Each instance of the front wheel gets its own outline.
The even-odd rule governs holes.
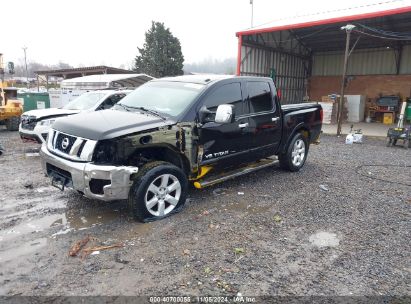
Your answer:
[[[187,177],[181,169],[167,162],[158,161],[146,164],[139,172],[130,190],[128,201],[133,217],[138,220],[145,222],[161,219],[177,212],[183,208],[187,194]]]
[[[286,170],[294,172],[299,171],[303,166],[307,157],[308,151],[308,144],[307,140],[301,133],[297,133],[292,139],[289,144],[285,152],[280,154],[278,157],[279,159],[280,167]]]

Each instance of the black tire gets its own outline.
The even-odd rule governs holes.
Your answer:
[[[285,153],[282,153],[278,155],[280,167],[285,170],[287,170],[293,172],[299,171],[304,165],[308,154],[309,146],[307,140],[301,133],[298,133],[294,135],[294,136],[287,147]],[[302,142],[304,144],[302,148],[304,149],[304,154],[302,158],[300,161],[296,161],[298,162],[293,161],[293,149],[297,142],[301,143]]]
[[[147,164],[141,168],[136,177],[130,190],[128,202],[131,213],[134,219],[144,222],[148,222],[158,220],[167,217],[180,211],[184,206],[187,195],[188,182],[185,173],[179,168],[167,162],[159,161],[155,161]],[[165,189],[160,185],[162,181],[161,177],[169,174],[172,184],[168,184],[170,187],[177,179],[181,190],[176,190],[169,192]],[[164,189],[164,192],[155,194],[148,189],[150,185],[156,186],[158,190]],[[148,203],[154,199],[158,201],[150,210],[145,203],[148,199]],[[173,205],[167,201],[167,197],[173,196],[173,200],[177,203]],[[163,210],[163,214],[161,215],[160,205],[164,204]],[[176,197],[179,192],[178,202],[177,201]],[[160,196],[157,200],[157,196],[158,194]],[[154,208],[157,207],[157,212]],[[153,214],[152,212],[157,213],[159,214]]]
[[[12,131],[17,131],[19,130],[20,118],[21,117],[15,116],[6,120],[6,126],[7,130]]]
[[[397,143],[397,139],[393,139],[392,144],[394,147]]]

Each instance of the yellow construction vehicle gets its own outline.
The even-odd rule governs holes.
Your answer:
[[[22,103],[17,99],[17,88],[8,87],[7,82],[4,82],[4,74],[3,57],[0,52],[0,123],[4,123],[7,129],[11,131],[16,131],[19,129],[20,117],[23,111]]]

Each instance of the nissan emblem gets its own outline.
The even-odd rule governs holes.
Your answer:
[[[66,149],[69,145],[69,138],[65,137],[62,141],[61,145],[62,149]]]

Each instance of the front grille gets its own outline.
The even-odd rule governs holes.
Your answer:
[[[67,154],[69,154],[70,151],[74,144],[76,140],[76,137],[75,137],[61,133],[60,132],[57,136],[57,138],[55,144],[55,149],[56,149]]]
[[[55,154],[60,155],[61,157],[70,159],[76,161],[91,161],[95,145],[97,144],[97,141],[86,139],[84,138],[66,134],[56,130],[52,130],[48,133],[47,140],[47,149]]]
[[[30,130],[34,130],[35,127],[37,122],[36,117],[34,116],[23,115],[21,118],[21,123],[22,129]]]

